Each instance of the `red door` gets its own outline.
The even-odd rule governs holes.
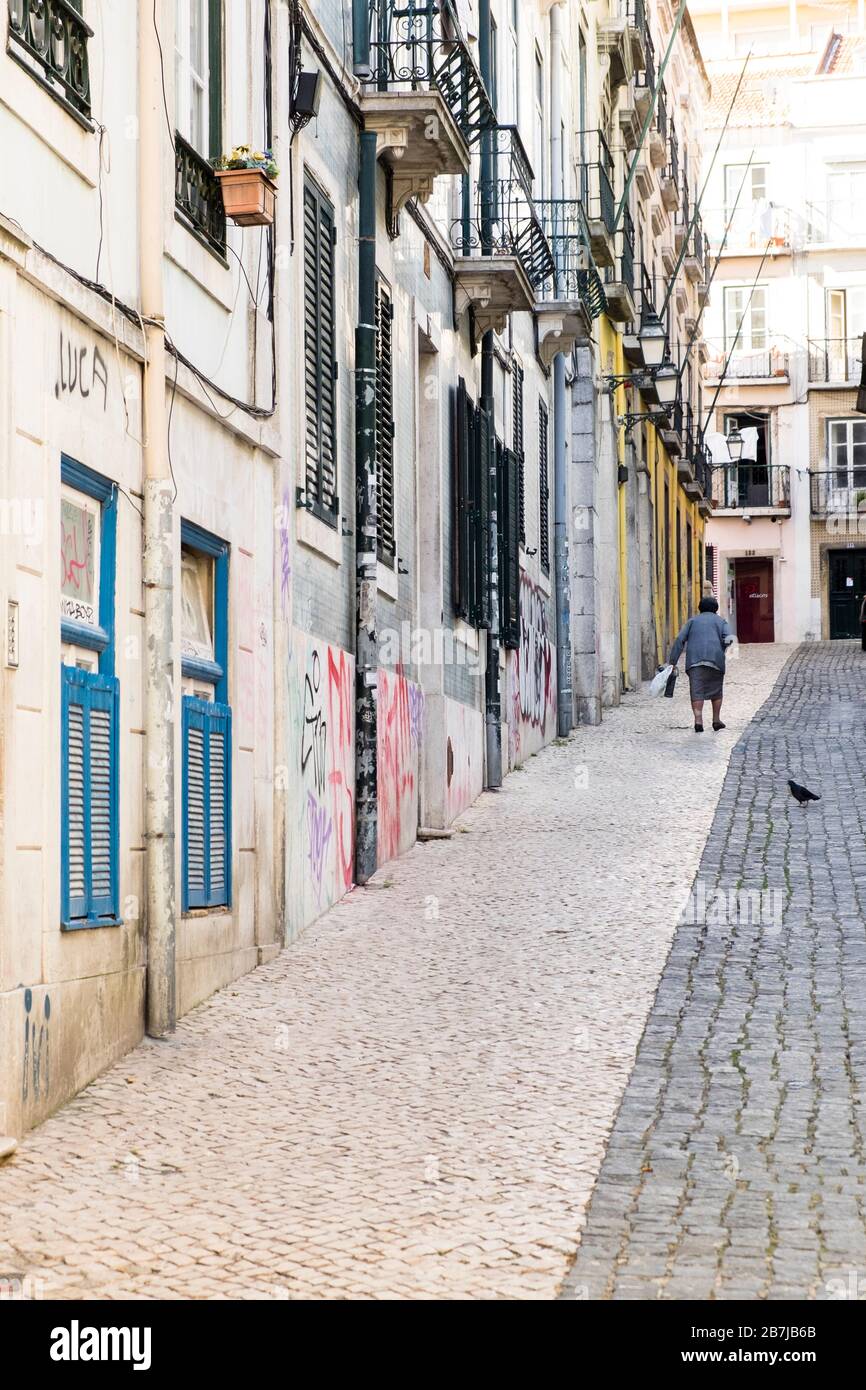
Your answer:
[[[736,560],[735,565],[735,605],[737,638],[742,643],[774,642],[774,632],[773,564],[770,559]]]

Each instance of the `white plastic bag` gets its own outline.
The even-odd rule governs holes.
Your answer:
[[[667,664],[660,668],[650,684],[650,694],[654,696],[660,696],[664,695],[667,682],[673,669],[672,665]]]

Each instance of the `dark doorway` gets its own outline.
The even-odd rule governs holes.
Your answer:
[[[740,643],[774,642],[774,615],[773,564],[772,559],[758,559],[735,560],[735,596],[737,636]]]
[[[866,593],[866,548],[829,552],[829,622],[831,639],[842,639],[860,637],[859,613],[863,598]]]
[[[731,483],[735,478],[736,501],[731,497],[725,504],[745,509],[770,506],[768,418],[756,413],[746,411],[726,414],[724,418],[726,435],[735,423],[741,431],[757,429],[757,444],[754,459],[742,458],[739,464],[732,466],[728,472]]]

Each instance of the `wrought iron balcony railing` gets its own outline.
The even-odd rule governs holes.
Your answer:
[[[532,190],[534,175],[516,126],[507,125],[497,127],[484,135],[490,143],[489,160],[492,176],[478,176],[470,186],[469,200],[462,217],[454,222],[451,229],[452,245],[459,254],[484,256],[513,255],[518,258],[530,283],[536,290],[554,275],[555,267],[553,254],[535,205]]]
[[[678,140],[675,128],[671,122],[668,140],[668,161],[664,173],[675,185],[679,185],[679,155]]]
[[[790,509],[790,469],[788,465],[772,465],[741,461],[737,463],[715,465],[712,471],[712,495],[716,508],[745,512],[759,508]]]
[[[646,88],[652,91],[655,87],[655,81],[656,75],[654,46],[648,28],[645,27],[644,35],[645,49],[645,68],[637,74],[635,79],[637,87]]]
[[[9,26],[8,51],[46,85],[53,95],[79,115],[89,121],[91,113],[90,84],[87,43],[94,33],[81,14],[81,0],[8,0]]]
[[[622,0],[621,12],[627,19],[630,25],[646,38],[647,34],[647,27],[644,0]]]
[[[608,283],[615,282],[625,285],[633,296],[635,287],[635,232],[633,220],[628,208],[624,208],[621,224],[616,235],[616,259],[614,265],[606,269],[605,279]]]
[[[605,310],[606,302],[603,284],[591,256],[588,225],[582,203],[577,199],[537,200],[535,206],[544,232],[551,249],[555,267],[554,276],[545,283],[540,296],[542,300],[581,301],[592,318],[598,318]]]
[[[861,378],[863,358],[862,350],[863,336],[845,338],[807,339],[809,358],[809,377],[811,382],[832,383],[859,382]]]
[[[772,347],[757,348],[737,347],[730,356],[730,360],[726,362],[730,346],[718,340],[706,340],[709,357],[704,370],[705,379],[717,381],[723,371],[725,380],[760,380],[777,378],[781,381],[788,378],[789,371],[789,354]]]
[[[713,481],[714,472],[708,451],[705,446],[695,447],[692,457],[692,463],[694,475],[704,497],[709,502],[714,502]]]
[[[224,257],[226,245],[226,221],[221,188],[211,166],[180,134],[175,133],[176,174],[175,197],[177,211],[181,217],[206,244],[220,255]]]
[[[666,90],[663,83],[659,89],[656,107],[656,127],[663,140],[667,140],[668,124]]]
[[[812,472],[810,477],[811,511],[813,516],[828,518],[858,516],[866,512],[866,467],[851,467]]]
[[[614,192],[614,163],[612,154],[602,131],[594,130],[579,133],[579,148],[585,153],[580,168],[581,192],[588,218],[601,221],[609,233],[613,233],[616,215],[616,202]]]
[[[364,85],[382,92],[397,89],[412,91],[438,88],[468,146],[475,144],[482,132],[495,127],[496,119],[486,88],[469,50],[452,0],[408,0],[401,4],[389,0],[369,0],[371,47],[371,72]]]

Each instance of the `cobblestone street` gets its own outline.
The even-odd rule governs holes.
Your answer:
[[[585,1298],[863,1298],[866,1257],[864,1118],[859,1091],[866,1071],[866,838],[866,785],[862,737],[866,666],[858,645],[839,641],[800,648],[771,697],[736,748],[698,875],[708,904],[720,888],[739,911],[707,911],[679,927],[604,1162],[575,1267],[567,1282],[566,1296]],[[743,889],[777,896],[761,922],[741,907]],[[787,793],[788,776],[820,793],[822,800],[803,809]]]
[[[858,720],[866,676],[848,643],[798,653],[770,706],[750,724],[793,649],[770,645],[743,650],[728,670],[723,734],[694,737],[684,679],[674,702],[632,694],[597,727],[547,749],[464,815],[453,839],[418,846],[318,921],[275,961],[233,984],[183,1019],[172,1042],[146,1042],[33,1133],[0,1171],[0,1269],[43,1280],[45,1297],[555,1297],[571,1265],[610,1129],[632,1071],[569,1290],[572,1296],[804,1292],[834,1267],[864,1259],[862,1124],[854,1089],[866,1063],[866,949],[858,894],[866,881],[862,818],[866,809]],[[786,896],[783,929],[681,927],[665,970],[677,919],[699,866],[709,883],[779,886]],[[805,812],[786,796],[789,772],[825,796]],[[635,1050],[653,1008],[636,1068]]]

